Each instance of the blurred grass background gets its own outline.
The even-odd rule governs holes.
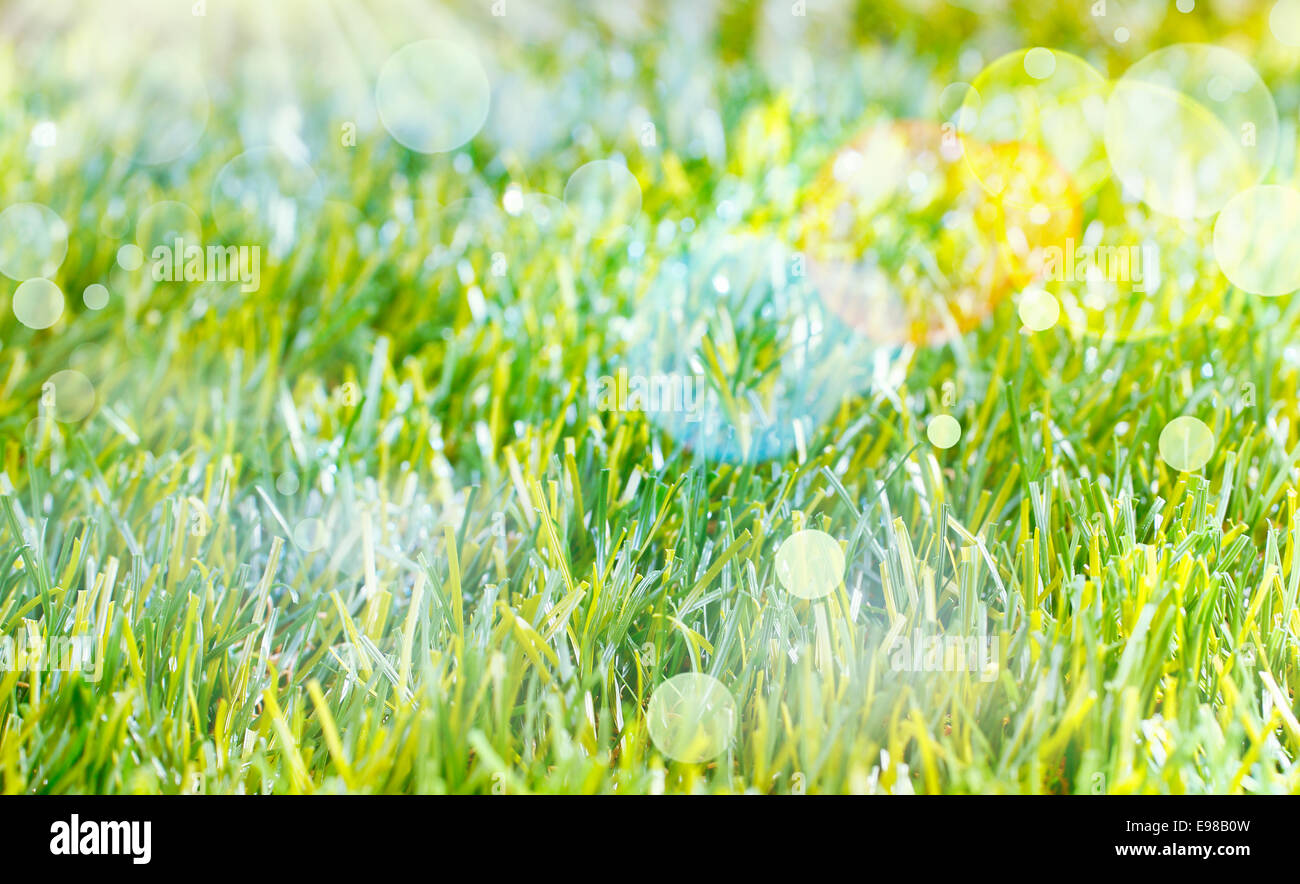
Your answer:
[[[505,7],[351,3],[112,7],[9,3],[0,18],[0,181],[7,203],[42,202],[68,224],[68,252],[55,277],[67,300],[58,324],[32,331],[3,311],[0,377],[5,523],[0,533],[0,635],[94,635],[105,656],[101,679],[36,669],[0,671],[0,788],[7,792],[660,792],[1295,792],[1300,739],[1291,687],[1300,678],[1296,501],[1296,309],[1290,300],[1233,296],[1215,319],[1137,341],[1022,333],[1009,299],[970,332],[938,346],[880,347],[891,374],[831,402],[804,440],[758,462],[720,462],[692,453],[648,415],[598,411],[590,386],[629,360],[623,325],[675,260],[708,279],[712,231],[760,234],[793,247],[793,223],[830,156],[867,126],[887,119],[940,121],[939,94],[1007,51],[1039,44],[1076,52],[1111,77],[1156,47],[1188,39],[1232,47],[1252,61],[1272,90],[1282,123],[1272,181],[1292,178],[1299,53],[1268,36],[1268,4],[1108,2],[1101,17],[1087,3],[828,3],[698,4],[505,3]],[[245,150],[266,145],[309,158],[320,192],[280,254],[251,230],[232,241],[264,245],[261,286],[157,282],[114,261],[147,206],[168,199],[191,206],[209,240],[221,239],[212,192],[221,169]],[[494,90],[487,124],[464,148],[428,157],[402,149],[377,120],[373,84],[386,58],[410,40],[453,35],[474,45]],[[715,675],[735,697],[740,719],[729,751],[709,764],[673,763],[648,738],[645,708],[658,683],[688,669]],[[641,211],[629,230],[595,239],[499,210],[510,187],[556,198],[583,162],[620,156],[641,187]],[[773,571],[775,548],[799,527],[819,527],[843,541],[849,571],[835,595],[814,604],[784,594]],[[997,637],[999,674],[894,671],[886,648],[888,631]],[[727,384],[745,385],[777,363],[782,320],[757,315],[714,342]],[[1216,453],[1199,474],[1177,474],[1156,456],[1160,430],[1179,414],[1196,415],[1215,431]],[[40,405],[42,384],[71,367],[95,384],[96,411],[83,422],[51,421]],[[170,120],[199,127],[201,138],[174,160],[148,166],[132,154]],[[206,87],[194,106],[146,97],[174,63],[194,65]],[[926,442],[925,421],[943,411],[959,418],[962,440],[946,452]],[[79,293],[98,281],[112,293],[106,309],[85,309]],[[32,134],[45,121],[56,125],[54,145]]]

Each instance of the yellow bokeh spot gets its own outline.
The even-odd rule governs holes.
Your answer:
[[[821,598],[833,592],[843,581],[845,570],[845,558],[837,541],[825,532],[814,530],[803,530],[793,534],[781,544],[777,551],[775,567],[777,577],[782,586],[793,595],[805,599]]]
[[[961,424],[950,415],[943,414],[934,416],[928,423],[926,432],[929,440],[936,447],[942,449],[949,449],[956,445],[960,439],[962,432]]]
[[[90,415],[96,404],[96,391],[91,381],[81,372],[69,369],[57,372],[47,381],[44,389],[51,394],[54,418],[62,422],[77,422]]]
[[[982,322],[1007,289],[994,234],[1003,226],[996,206],[962,168],[960,139],[951,125],[914,121],[875,125],[836,153],[807,192],[800,220],[799,248],[806,257],[808,275],[826,304],[841,320],[873,341],[889,344],[908,342],[935,344],[954,338]]]
[[[647,723],[652,741],[665,756],[684,763],[699,763],[711,760],[727,750],[737,725],[737,708],[733,697],[720,681],[704,673],[682,673],[667,680],[658,686],[651,697],[647,714]]]
[[[1207,425],[1195,417],[1181,416],[1170,421],[1161,432],[1158,444],[1161,457],[1170,467],[1181,472],[1194,472],[1204,467],[1213,454],[1215,443],[1213,434]]]
[[[1234,194],[1258,181],[1272,164],[1277,141],[1277,112],[1271,94],[1248,62],[1224,48],[1201,44],[1178,44],[1155,51],[1131,67],[1116,83],[1106,104],[1105,145],[1112,167],[1124,186],[1158,212],[1181,219],[1202,218],[1215,214]]]
[[[35,330],[45,329],[54,325],[62,315],[64,308],[64,296],[58,285],[47,279],[39,277],[24,281],[19,285],[13,296],[12,309],[15,316],[23,325]]]
[[[967,159],[974,175],[990,192],[1007,203],[1028,210],[1042,205],[1049,209],[1074,208],[1103,182],[1109,173],[1103,139],[1106,82],[1100,73],[1079,57],[1066,52],[1038,47],[1005,55],[988,65],[972,83],[979,108],[971,107],[973,121],[963,133],[976,142],[993,146],[993,151],[967,151]],[[1021,146],[1009,151],[996,149],[1012,143]]]
[[[1060,305],[1054,296],[1040,288],[1030,287],[1022,293],[1018,307],[1018,314],[1025,327],[1032,331],[1044,331],[1056,325],[1060,316]]]
[[[1232,284],[1245,291],[1262,296],[1279,296],[1300,289],[1300,260],[1297,261],[1295,231],[1300,228],[1300,191],[1286,186],[1259,186],[1244,191],[1229,201],[1217,217],[1213,234],[1214,254],[1223,273]]]

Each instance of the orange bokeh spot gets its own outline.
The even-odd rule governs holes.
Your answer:
[[[922,121],[901,121],[874,126],[835,153],[814,182],[800,216],[799,247],[806,257],[809,277],[829,307],[851,327],[875,341],[887,344],[942,344],[979,325],[1009,292],[1031,281],[1042,269],[1044,250],[1076,234],[1080,216],[1077,206],[1070,207],[1070,179],[1037,149],[1016,143],[987,146],[959,136],[952,128]],[[1000,193],[991,193],[971,173],[963,159],[964,151],[982,150],[981,163],[1003,173]]]
[[[984,171],[982,179],[990,194],[991,208],[981,216],[997,247],[1004,270],[1017,288],[1041,277],[1046,250],[1053,247],[1064,250],[1067,242],[1079,236],[1081,223],[1080,201],[1069,174],[1043,150],[1024,142],[1010,142],[988,145],[966,138],[963,143],[967,158]]]

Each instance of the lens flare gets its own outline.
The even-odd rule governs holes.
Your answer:
[[[977,326],[1005,292],[1005,276],[991,232],[1001,226],[998,208],[962,168],[960,143],[950,129],[922,121],[876,125],[837,152],[809,190],[800,218],[799,246],[807,261],[809,278],[828,306],[849,327],[881,344],[938,344]]]
[[[1251,65],[1228,49],[1202,44],[1176,44],[1151,53],[1126,71],[1114,87],[1108,100],[1105,125],[1105,147],[1115,172],[1125,187],[1158,212],[1182,219],[1203,218],[1217,213],[1235,194],[1258,182],[1272,165],[1278,141],[1278,115],[1272,96]]]

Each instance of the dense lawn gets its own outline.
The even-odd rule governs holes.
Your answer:
[[[1270,84],[1280,117],[1270,183],[1293,177],[1300,54],[1268,36],[1268,5],[1239,16],[1128,3],[1132,37],[1120,45],[1083,5],[877,4],[791,16],[784,2],[746,11],[543,12],[512,0],[504,18],[476,5],[459,13],[492,84],[492,112],[471,142],[430,156],[406,149],[380,124],[372,96],[383,61],[403,43],[442,33],[438,8],[386,11],[335,1],[327,13],[208,10],[154,30],[195,37],[210,96],[193,147],[182,143],[192,107],[80,93],[76,58],[101,22],[83,18],[56,36],[57,10],[7,9],[0,52],[0,172],[5,204],[40,202],[67,224],[67,255],[48,273],[65,297],[57,322],[41,330],[15,319],[18,280],[4,279],[0,384],[0,630],[13,661],[30,638],[47,653],[88,638],[97,662],[86,674],[42,663],[0,669],[0,790],[7,792],[1293,792],[1299,789],[1300,565],[1297,308],[1294,299],[1251,296],[1215,274],[1210,220],[1171,228],[1104,179],[1061,223],[1161,241],[1165,282],[1138,317],[1117,308],[1029,330],[1008,215],[973,210],[968,228],[946,228],[941,205],[895,199],[858,220],[860,241],[833,240],[833,162],[842,147],[891,130],[911,155],[939,149],[956,81],[970,82],[1000,54],[1041,43],[1075,52],[1112,79],[1153,48],[1186,39],[1232,44]],[[708,673],[730,694],[730,740],[710,761],[673,761],[651,736],[651,696],[670,676]],[[259,282],[156,278],[153,249],[193,222],[206,242],[259,247]],[[834,304],[819,258],[872,246],[898,300],[888,321]],[[796,532],[816,529],[839,541],[845,573],[824,598],[802,599],[778,575],[778,548]],[[976,299],[957,309],[926,269],[956,261],[981,240],[992,263],[969,271]],[[1214,435],[1205,464],[1177,438],[1160,436],[1178,416],[1197,417]],[[619,395],[620,370],[628,380],[676,379],[657,409]],[[945,165],[944,197],[984,199],[960,162]],[[81,293],[97,282],[110,293],[98,310]],[[230,170],[230,161],[257,144],[277,145]],[[938,414],[954,417],[961,437],[948,445]],[[574,171],[603,160],[585,192]],[[102,101],[124,106],[106,129]],[[840,296],[870,288],[865,270]],[[56,121],[56,146],[33,128]]]

